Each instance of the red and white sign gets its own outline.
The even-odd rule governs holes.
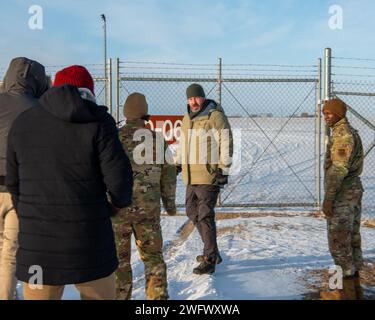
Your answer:
[[[164,138],[168,144],[173,144],[180,139],[181,132],[181,128],[183,116],[169,115],[155,115],[150,117],[150,121],[146,122],[146,127],[156,132],[162,132]]]

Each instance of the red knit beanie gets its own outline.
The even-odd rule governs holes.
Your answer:
[[[92,77],[86,68],[82,66],[76,65],[71,66],[61,70],[56,73],[54,81],[53,86],[59,86],[65,84],[72,85],[81,88],[86,88],[90,90],[94,95],[94,82]]]

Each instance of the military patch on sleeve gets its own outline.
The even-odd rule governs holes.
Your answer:
[[[335,162],[341,162],[346,161],[349,159],[351,152],[349,146],[340,146],[336,149],[332,150],[332,161]]]

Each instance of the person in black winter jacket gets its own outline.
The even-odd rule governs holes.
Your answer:
[[[39,98],[48,88],[44,66],[37,62],[23,57],[18,57],[11,61],[3,82],[1,85],[0,104],[0,300],[5,300],[14,299],[16,284],[15,272],[18,228],[18,221],[16,212],[14,209],[11,196],[5,185],[6,167],[6,150],[8,134],[12,124],[19,114],[36,104]]]
[[[131,166],[119,140],[115,122],[104,106],[98,106],[95,102],[93,78],[83,66],[71,66],[60,71],[56,74],[53,87],[42,96],[37,106],[21,114],[14,123],[10,131],[8,142],[6,184],[13,197],[20,223],[16,275],[24,284],[23,288],[25,299],[61,299],[65,284],[75,284],[80,292],[82,299],[115,299],[115,280],[114,271],[119,267],[110,217],[113,208],[123,208],[129,206],[131,202],[133,182]],[[35,285],[42,284],[42,289],[35,289]]]

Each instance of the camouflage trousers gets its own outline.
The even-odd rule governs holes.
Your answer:
[[[162,250],[163,242],[161,229],[159,220],[151,223],[130,223],[120,216],[113,219],[113,226],[115,233],[117,250],[119,261],[119,266],[116,272],[116,299],[131,299],[132,293],[132,279],[131,256],[131,237],[133,233],[135,238],[135,243],[141,259],[144,263],[145,283],[145,289],[147,300],[164,300],[168,299],[167,276],[166,265],[163,258]]]
[[[363,190],[360,180],[359,180],[346,190],[341,192],[333,204],[333,215],[327,219],[328,240],[330,252],[336,265],[342,268],[344,275],[353,273],[353,272],[361,269],[363,264],[363,259],[362,255],[360,227],[361,223],[361,205]]]

